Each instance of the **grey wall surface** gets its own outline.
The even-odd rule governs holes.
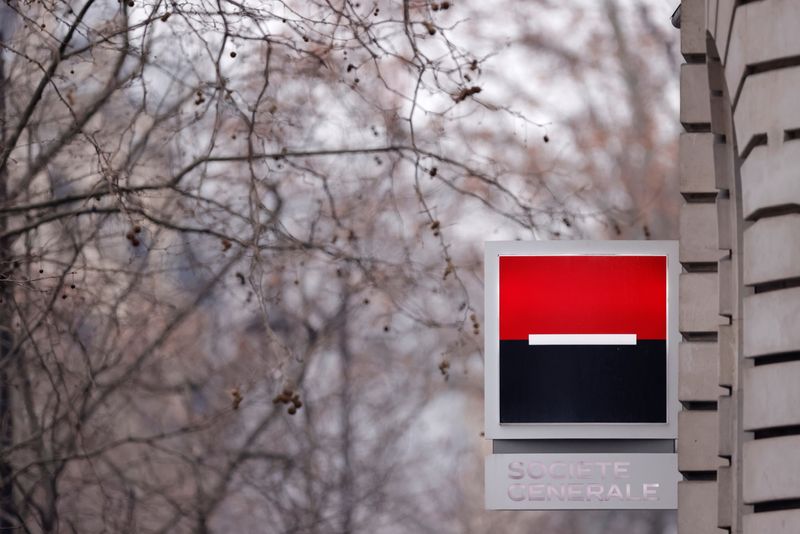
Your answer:
[[[679,399],[683,407],[679,420],[678,463],[684,479],[679,486],[679,534],[763,533],[778,534],[800,533],[800,30],[800,3],[796,0],[686,0],[682,1],[681,50],[686,62],[681,69],[681,121],[685,130],[680,139],[680,187],[684,201],[680,218],[680,259],[684,270],[681,280]]]

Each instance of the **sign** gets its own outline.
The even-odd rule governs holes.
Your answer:
[[[679,268],[676,242],[645,241],[629,242],[620,241],[600,242],[561,241],[557,242],[487,242],[485,259],[486,301],[485,358],[486,434],[489,439],[643,439],[675,439],[677,423],[677,287]]]
[[[485,436],[495,440],[516,440],[514,448],[526,454],[493,454],[486,458],[486,507],[490,509],[676,509],[679,474],[673,445],[677,432],[677,346],[679,338],[677,308],[679,266],[677,242],[593,242],[563,241],[559,242],[488,242],[485,251]]]
[[[486,508],[497,510],[531,509],[536,510],[583,509],[675,509],[677,505],[677,483],[681,477],[677,468],[676,454],[603,454],[496,454],[488,457],[485,465],[486,487]]]
[[[574,256],[566,255],[510,256],[499,256],[499,351],[500,423],[667,423],[666,360],[667,257],[660,255],[608,255]]]

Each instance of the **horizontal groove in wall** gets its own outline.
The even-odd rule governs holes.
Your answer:
[[[769,217],[776,217],[791,214],[800,213],[800,204],[782,204],[784,205],[772,206],[754,211],[751,215],[745,219],[749,221],[754,221]]]
[[[764,356],[759,356],[752,357],[754,364],[754,366],[769,365],[792,362],[796,361],[800,361],[800,351],[792,351],[794,352],[789,352]]]
[[[683,266],[685,272],[690,273],[702,273],[717,272],[718,266],[718,262],[681,262],[682,268]]]
[[[716,342],[718,339],[718,332],[681,332],[683,341],[692,342]]]
[[[749,76],[781,69],[800,66],[800,56],[788,56],[790,57],[779,58],[753,64],[747,66],[737,88],[732,104],[732,109],[736,110],[740,96],[743,91],[746,81]]]
[[[765,429],[761,429],[753,431],[753,436],[755,440],[763,439],[767,439],[787,436],[800,435],[800,425],[792,425],[786,426]]]
[[[716,411],[718,402],[714,401],[682,401],[681,403],[685,410],[686,411]]]
[[[687,64],[706,64],[706,55],[702,53],[687,53],[685,54],[681,54]]]
[[[713,471],[689,471],[681,472],[683,476],[686,481],[717,481],[717,471],[715,470]]]
[[[788,129],[784,131],[784,141],[791,141],[800,139],[800,128],[796,128],[798,129]]]
[[[752,151],[754,149],[759,146],[764,146],[768,144],[768,136],[766,133],[754,134],[742,150],[740,157],[743,162],[746,159]]]
[[[795,278],[784,279],[760,283],[752,285],[755,293],[763,293],[796,287],[800,287],[800,277],[793,277]]]
[[[689,133],[707,133],[711,131],[711,123],[682,123],[685,131]]]
[[[707,204],[711,204],[715,203],[717,196],[717,192],[694,192],[690,193],[681,193],[687,203],[698,204],[704,203]]]
[[[761,513],[796,509],[800,508],[800,499],[787,499],[785,500],[773,501],[754,504],[753,509],[754,513]]]

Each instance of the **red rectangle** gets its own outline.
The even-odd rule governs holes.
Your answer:
[[[618,255],[596,256],[558,255],[554,256],[500,256],[499,261],[499,320],[501,340],[527,340],[530,334],[635,334],[637,339],[666,340],[667,322],[667,257],[652,255],[638,256]]]

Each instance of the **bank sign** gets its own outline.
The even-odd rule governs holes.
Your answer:
[[[677,505],[677,483],[680,478],[675,454],[653,454],[619,453],[583,454],[496,454],[488,457],[486,467],[486,504],[488,509],[535,509],[548,510],[571,509],[675,509]]]
[[[561,242],[490,242],[486,244],[485,418],[487,438],[494,440],[608,440],[675,440],[677,423],[677,288],[679,268],[675,242]],[[674,454],[632,454],[617,457],[610,453],[556,458],[544,454],[515,458],[499,453],[487,459],[487,505],[491,508],[672,508],[678,475]]]

